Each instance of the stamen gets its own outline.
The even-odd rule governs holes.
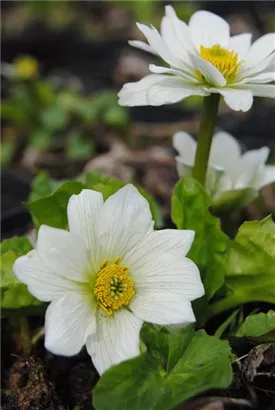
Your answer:
[[[239,58],[238,53],[226,49],[217,44],[209,48],[202,45],[200,47],[200,56],[204,59],[212,64],[223,74],[224,78],[228,81],[233,80],[240,68],[241,62],[238,62]],[[203,78],[202,74],[199,75]]]
[[[117,258],[112,264],[108,265],[108,262],[104,262],[99,271],[97,275],[96,281],[94,289],[94,294],[99,303],[99,305],[108,315],[112,314],[114,310],[118,310],[121,306],[127,306],[134,294],[134,283],[132,279],[128,274],[129,268],[125,266],[122,267],[118,266],[121,258]]]

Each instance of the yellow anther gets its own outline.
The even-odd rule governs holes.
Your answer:
[[[240,67],[241,63],[242,62],[238,62],[239,58],[238,53],[226,49],[217,44],[213,46],[208,48],[201,45],[200,48],[200,56],[207,61],[214,65],[223,75],[226,80],[229,81],[234,79]]]
[[[134,294],[134,283],[132,279],[128,274],[129,268],[125,266],[119,266],[120,259],[118,257],[112,264],[108,265],[105,261],[97,274],[96,281],[94,288],[94,294],[100,306],[108,315],[112,314],[114,310],[118,310],[122,306],[127,306]]]

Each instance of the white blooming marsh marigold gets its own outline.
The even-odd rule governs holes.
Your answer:
[[[148,67],[152,73],[136,83],[125,84],[119,94],[119,103],[126,106],[159,105],[175,103],[191,95],[207,96],[214,92],[223,96],[226,103],[234,110],[246,111],[251,108],[254,96],[270,97],[275,98],[275,85],[267,84],[275,80],[275,33],[267,34],[257,40],[251,45],[251,34],[245,33],[231,37],[228,23],[220,17],[210,12],[204,11],[197,11],[191,18],[188,25],[179,19],[171,6],[167,6],[165,15],[162,20],[160,33],[154,28],[138,23],[137,26],[146,38],[149,44],[139,41],[129,41],[131,45],[159,56],[170,66],[168,67],[157,66],[152,64]]]
[[[267,147],[248,151],[242,154],[240,145],[234,137],[225,132],[219,132],[214,135],[209,158],[209,164],[206,181],[206,189],[213,199],[219,199],[223,193],[235,190],[243,190],[247,188],[252,188],[256,192],[268,184],[275,182],[275,165],[265,165],[271,150]],[[187,132],[179,131],[173,135],[173,146],[180,154],[176,156],[178,175],[191,175],[194,164],[197,145],[196,141]]]
[[[197,266],[189,259],[185,257],[193,242],[194,232],[187,230],[170,230],[154,231],[152,218],[148,203],[135,187],[129,184],[110,197],[104,203],[102,194],[92,190],[84,190],[78,195],[73,195],[68,202],[68,216],[69,232],[43,225],[39,229],[36,249],[17,259],[14,265],[15,275],[27,285],[30,292],[41,301],[51,302],[46,312],[45,327],[45,347],[55,354],[71,356],[77,354],[85,344],[96,368],[100,374],[112,365],[139,355],[139,334],[143,321],[164,325],[175,324],[187,324],[195,321],[191,301],[202,296],[204,291]]]

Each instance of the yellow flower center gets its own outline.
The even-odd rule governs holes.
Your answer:
[[[132,279],[128,274],[129,268],[126,266],[119,266],[120,259],[118,258],[112,264],[108,265],[108,262],[105,262],[97,274],[96,280],[94,288],[94,294],[100,306],[108,315],[112,314],[114,310],[118,310],[120,307],[128,305],[135,292],[134,291],[134,283]]]
[[[15,65],[16,75],[21,78],[28,79],[32,78],[33,77],[37,74],[38,70],[38,64],[36,60],[34,58],[26,56],[24,56],[19,58],[15,61]]]
[[[238,53],[226,49],[217,44],[209,48],[202,45],[200,47],[200,56],[207,61],[214,65],[223,75],[226,80],[232,80],[236,75],[240,67],[240,63],[238,63],[238,57],[239,59]]]

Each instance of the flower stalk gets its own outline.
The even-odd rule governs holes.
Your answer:
[[[194,178],[204,186],[206,178],[207,169],[208,163],[212,140],[214,132],[216,120],[220,98],[220,94],[211,94],[210,96],[204,97],[203,106],[201,114],[200,126],[199,130],[197,147],[194,166],[193,173]]]
[[[22,315],[15,315],[10,318],[10,322],[12,329],[13,339],[16,345],[17,349],[17,351],[21,352],[26,355],[30,354],[31,350],[32,343],[31,342],[31,334],[27,317]]]

